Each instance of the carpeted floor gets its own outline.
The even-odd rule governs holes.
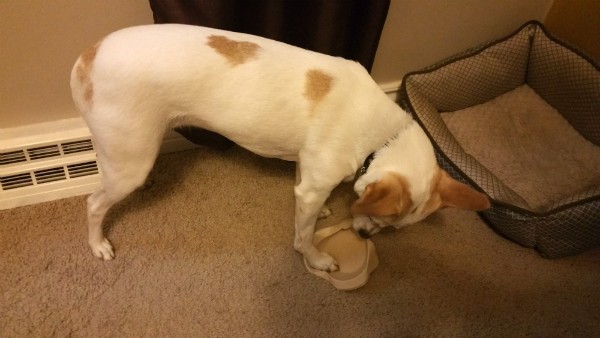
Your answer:
[[[86,245],[85,197],[78,197],[0,212],[0,337],[63,337],[67,336],[112,337],[438,337],[587,337],[600,336],[600,250],[592,250],[578,256],[555,260],[542,259],[535,251],[518,246],[494,233],[475,213],[445,209],[417,225],[373,237],[381,263],[366,286],[353,292],[342,292],[306,271],[300,255],[293,250],[294,164],[261,158],[237,148],[224,153],[203,148],[161,156],[151,176],[155,185],[137,192],[112,210],[105,225],[118,254],[114,261],[104,262],[94,258]],[[344,184],[334,192],[330,204],[335,214],[318,225],[332,225],[348,216],[348,208],[354,197],[351,184]]]

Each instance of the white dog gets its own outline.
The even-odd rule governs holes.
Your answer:
[[[112,33],[80,56],[72,69],[71,84],[73,98],[94,136],[102,178],[101,187],[88,198],[89,243],[94,255],[107,260],[114,258],[113,248],[103,234],[102,221],[108,209],[143,184],[155,161],[165,129],[180,126],[197,126],[223,135],[245,148],[260,155],[297,162],[297,173],[294,247],[317,269],[334,271],[338,265],[332,257],[317,250],[312,241],[315,223],[331,191],[345,178],[351,179],[367,157],[375,152],[369,169],[356,181],[355,188],[359,198],[352,207],[355,229],[365,236],[373,234],[386,225],[398,227],[419,221],[441,207],[451,206],[475,210],[488,209],[489,202],[486,196],[452,179],[437,166],[432,145],[418,124],[382,92],[363,67],[354,62],[309,51],[260,37],[194,26],[170,24],[133,27]]]

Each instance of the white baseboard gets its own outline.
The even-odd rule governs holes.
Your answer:
[[[96,154],[93,148],[84,148],[70,149],[72,142],[91,142],[91,134],[82,118],[73,118],[9,129],[0,129],[0,210],[8,209],[70,197],[88,194],[94,191],[98,186],[101,173],[96,166]],[[170,131],[165,135],[161,148],[161,153],[167,153],[190,149],[198,147],[174,131]],[[400,81],[380,84],[381,89],[395,102],[400,85]],[[79,165],[84,165],[86,171],[82,174]]]

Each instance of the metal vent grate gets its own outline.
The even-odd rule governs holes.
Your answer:
[[[61,142],[40,144],[0,153],[0,173],[4,176],[0,176],[0,191],[15,190],[22,188],[34,187],[52,182],[65,181],[65,185],[72,179],[99,174],[99,169],[96,161],[91,158],[95,157],[93,141],[89,138],[82,139],[72,139]]]
[[[23,173],[19,174],[11,175],[0,177],[0,184],[3,190],[9,190],[33,185],[33,180],[30,173]]]
[[[15,163],[23,162],[27,161],[24,151],[20,150],[19,151],[15,151],[3,153],[0,153],[0,165],[5,165]]]
[[[61,145],[64,154],[68,154],[79,153],[88,151],[92,151],[94,149],[93,146],[92,142],[90,139],[89,139],[78,141],[63,143]]]
[[[37,170],[31,172],[2,176],[0,178],[0,190],[9,190],[59,181],[63,181],[91,175],[98,175],[99,171],[96,160],[78,163]]]
[[[62,155],[61,154],[58,145],[52,145],[48,146],[33,148],[27,150],[30,160],[34,160],[53,157]]]
[[[98,174],[98,169],[96,161],[92,161],[88,162],[81,163],[68,165],[67,167],[70,179],[71,178],[81,177],[85,176]]]
[[[91,139],[84,139],[79,140],[47,145],[39,146],[31,148],[24,148],[16,151],[0,152],[0,166],[24,162],[33,162],[40,160],[74,154],[90,152],[94,151],[93,143]]]
[[[58,167],[40,170],[35,171],[34,174],[37,184],[42,184],[56,181],[65,180],[66,178],[64,167],[60,166],[62,167]]]

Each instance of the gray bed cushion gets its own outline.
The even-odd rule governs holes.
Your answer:
[[[600,245],[600,74],[598,65],[589,57],[551,36],[539,22],[529,22],[506,38],[467,51],[420,71],[407,74],[403,80],[399,102],[423,127],[434,144],[439,162],[452,176],[488,194],[492,200],[493,208],[479,214],[499,233],[525,246],[535,248],[545,257],[560,257],[574,254]]]

